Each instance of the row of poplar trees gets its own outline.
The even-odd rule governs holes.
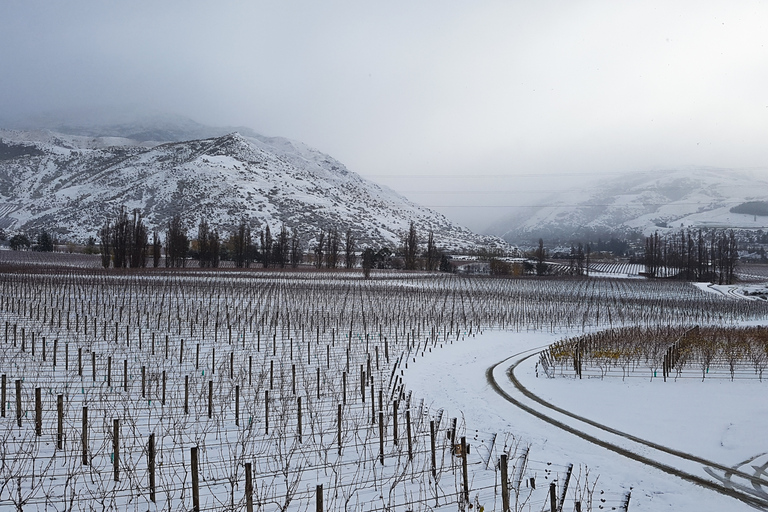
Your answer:
[[[117,268],[135,268],[146,267],[150,251],[154,267],[158,267],[161,260],[163,246],[157,231],[153,231],[153,241],[149,244],[149,233],[140,212],[135,209],[130,217],[127,211],[123,206],[114,221],[106,221],[98,233],[102,267],[107,268],[113,266]],[[181,218],[177,214],[168,222],[165,238],[165,267],[180,267],[185,265],[189,243]],[[206,254],[208,258],[218,264],[219,244],[217,232],[207,232],[201,239],[210,248]]]
[[[736,266],[738,261],[738,244],[733,230],[712,230],[706,233],[700,229],[698,231],[686,230],[664,236],[656,233],[646,238],[644,260],[646,274],[651,277],[675,277],[687,280],[716,282],[720,284],[731,284],[734,279]]]
[[[153,267],[159,267],[165,250],[165,267],[185,267],[190,253],[190,243],[184,223],[178,214],[167,222],[164,244],[157,230],[153,231],[151,244],[149,240],[149,232],[139,211],[135,209],[130,216],[123,206],[114,221],[107,221],[98,232],[102,265],[106,268],[135,268],[146,267],[151,255]],[[211,228],[206,220],[201,220],[198,227],[195,256],[201,267],[218,267],[222,257],[231,259],[237,268],[248,268],[255,263],[261,263],[263,267],[297,267],[305,258],[298,230],[294,227],[290,233],[284,224],[275,236],[268,225],[257,234],[253,234],[247,219],[242,219],[227,239],[222,240],[217,230]],[[319,231],[310,252],[315,267],[333,269],[343,267],[351,270],[357,263],[357,243],[354,235],[349,228],[343,237],[336,228]],[[419,241],[415,226],[412,222],[403,239],[403,261],[405,270],[414,270],[423,265],[427,270],[436,270],[444,257],[435,245],[433,233],[429,232],[426,249],[420,261],[418,251]],[[372,248],[366,248],[362,262],[364,267],[372,268],[377,262]]]

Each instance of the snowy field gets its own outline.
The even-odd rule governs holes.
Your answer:
[[[645,446],[633,443],[533,403],[511,385],[505,373],[516,357],[507,358],[506,354],[532,354],[552,342],[574,334],[568,331],[552,333],[489,330],[476,336],[471,344],[452,345],[411,366],[404,376],[406,384],[429,401],[463,413],[469,425],[482,425],[483,430],[513,431],[531,445],[531,450],[541,462],[563,465],[569,462],[589,468],[590,475],[599,476],[595,493],[610,496],[602,509],[597,501],[592,510],[611,510],[624,492],[632,490],[629,510],[688,510],[692,511],[755,510],[755,507],[633,460],[556,427],[522,410],[495,392],[486,379],[486,370],[499,363],[494,372],[497,381],[505,391],[525,404],[578,429],[643,456],[648,456],[703,478],[708,476],[704,465],[679,460]],[[515,375],[528,390],[556,406],[627,434],[730,467],[744,466],[751,475],[764,470],[768,445],[763,439],[764,426],[768,421],[768,406],[765,401],[765,383],[756,379],[731,382],[726,379],[681,379],[677,382],[636,378],[586,379],[536,377],[535,358],[527,358],[517,367]],[[768,477],[760,475],[765,483],[755,494],[764,498],[768,489]],[[522,510],[542,510],[542,505],[534,506]],[[724,478],[724,472],[714,469],[713,473]],[[572,500],[563,510],[573,510]],[[733,485],[745,484],[734,478]]]
[[[4,380],[0,426],[0,510],[316,510],[363,510],[502,510],[501,457],[506,456],[511,510],[549,511],[551,486],[562,510],[622,510],[629,496],[629,510],[743,510],[767,505],[760,482],[726,475],[731,466],[763,467],[765,448],[758,431],[768,417],[760,397],[766,383],[755,380],[717,382],[554,378],[537,377],[536,352],[561,338],[605,328],[627,326],[766,323],[768,303],[735,293],[706,290],[685,283],[623,279],[492,279],[421,273],[376,273],[367,281],[358,272],[314,273],[177,271],[117,272],[23,269],[0,273],[0,366]],[[740,490],[730,497],[699,478]],[[513,364],[518,387],[506,373]],[[745,484],[755,491],[743,499]],[[520,390],[541,397],[539,403]]]

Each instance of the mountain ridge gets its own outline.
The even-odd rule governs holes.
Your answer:
[[[318,232],[335,226],[341,233],[350,228],[360,244],[397,246],[412,220],[423,236],[430,230],[434,231],[436,242],[447,249],[464,250],[479,246],[511,249],[497,237],[479,235],[453,223],[443,216],[409,201],[390,189],[365,180],[331,157],[300,142],[278,137],[248,136],[235,132],[211,138],[153,143],[112,136],[102,137],[64,134],[48,130],[28,131],[0,130],[0,142],[7,148],[8,158],[0,158],[0,228],[10,231],[38,232],[45,230],[80,242],[94,235],[105,221],[112,220],[121,207],[142,212],[150,228],[162,231],[174,213],[180,213],[189,231],[193,231],[202,217],[225,234],[245,217],[256,231],[268,225],[274,230],[283,225],[301,230],[303,239],[310,243]]]
[[[539,206],[525,208],[496,222],[485,233],[500,236],[511,243],[528,243],[538,238],[546,238],[564,241],[594,237],[648,235],[655,231],[661,232],[683,228],[717,228],[730,227],[748,229],[768,228],[768,218],[731,212],[732,207],[751,201],[768,199],[768,178],[755,172],[708,168],[693,168],[676,170],[660,170],[624,175],[550,196]]]

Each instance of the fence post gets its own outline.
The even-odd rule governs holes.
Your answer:
[[[264,401],[265,405],[265,434],[269,435],[269,390],[265,390],[265,397]]]
[[[253,512],[253,500],[252,493],[253,495],[252,476],[252,468],[251,463],[245,463],[245,484],[246,506],[246,512]]]
[[[338,455],[341,456],[342,452],[342,405],[338,403],[337,412],[337,417],[338,439]]]
[[[509,512],[509,498],[508,475],[508,463],[506,454],[502,454],[500,459],[501,481],[502,503],[502,512]]]
[[[393,402],[393,442],[396,447],[398,444],[398,401],[396,398]]]
[[[384,427],[383,412],[379,411],[379,457],[381,465],[384,465]]]
[[[235,425],[239,427],[239,410],[240,394],[240,390],[239,385],[236,385],[235,390]]]
[[[302,404],[301,397],[297,397],[297,425],[298,441],[301,445],[302,441]]]
[[[83,465],[88,465],[88,434],[87,430],[88,414],[88,409],[85,405],[82,410],[82,429],[81,433],[82,455],[82,461]]]
[[[208,419],[212,418],[213,406],[213,381],[209,379],[208,386]]]
[[[22,424],[22,415],[21,392],[21,382],[20,378],[15,380],[16,394],[16,408],[17,424],[20,428]]]
[[[59,394],[61,395],[57,395],[57,448],[62,450],[63,446],[63,395]]]
[[[550,501],[550,511],[553,512],[557,512],[556,501],[557,501],[556,496],[556,485],[553,481],[550,485],[549,493]]]
[[[320,484],[316,486],[316,512],[323,512],[323,486],[324,485]]]
[[[149,435],[148,454],[149,487],[150,493],[150,499],[152,503],[156,503],[155,488],[156,483],[155,474],[155,434],[153,433]]]
[[[119,440],[119,419],[113,419],[113,453],[114,451],[113,461],[114,481],[117,482],[119,481],[119,451],[120,447]]]
[[[433,478],[437,479],[436,478],[436,452],[435,429],[435,425],[434,420],[430,420],[430,435],[431,457],[431,465]]]
[[[466,439],[463,435],[461,438],[462,462],[462,468],[464,488],[464,499],[466,503],[469,503],[469,498],[468,473],[468,465],[467,461],[468,457]]]
[[[36,436],[42,436],[42,407],[41,392],[41,388],[37,387],[35,390],[35,430]]]
[[[0,388],[0,401],[2,402],[1,406],[2,410],[0,414],[0,417],[6,417],[6,398],[7,382],[7,378],[6,374],[2,374]]]
[[[413,460],[412,442],[411,427],[411,423],[410,410],[409,407],[406,411],[406,424],[407,434],[408,454],[409,460]]]
[[[191,447],[191,463],[192,485],[193,511],[196,512],[200,512],[199,490],[198,467],[198,447]]]

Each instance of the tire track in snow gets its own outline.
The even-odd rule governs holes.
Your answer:
[[[510,403],[536,417],[558,428],[611,451],[719,493],[736,499],[756,509],[768,511],[768,497],[758,489],[768,488],[768,481],[727,466],[684,452],[672,449],[615,429],[568,411],[552,404],[534,394],[523,385],[514,374],[516,367],[529,358],[539,354],[541,347],[519,353],[497,363],[486,370],[486,379],[495,392]],[[557,419],[511,395],[499,385],[494,374],[496,368],[512,360],[505,374],[515,388],[526,399],[566,417],[565,419]],[[713,480],[681,469],[664,462],[637,453],[637,448],[649,448],[661,453],[656,455],[670,456],[676,465],[693,463]],[[737,477],[748,481],[755,490],[719,477],[715,473],[715,469],[721,471],[730,478]],[[634,450],[621,446],[603,438],[612,436],[634,443]],[[578,426],[579,422],[603,432],[606,436],[599,437],[593,433],[586,432],[583,426]],[[572,424],[566,423],[568,419],[575,420]]]

